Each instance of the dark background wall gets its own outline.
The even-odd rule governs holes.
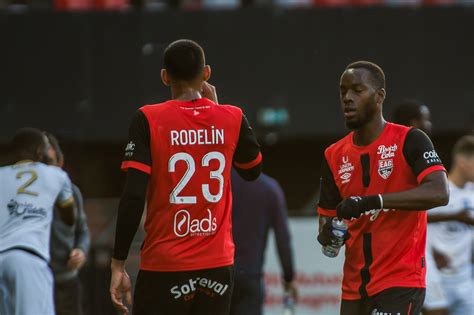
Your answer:
[[[436,144],[448,162],[451,145],[456,138],[471,129],[474,121],[474,8],[373,8],[353,10],[347,9],[294,10],[257,10],[190,12],[169,11],[152,13],[131,12],[67,14],[32,12],[22,14],[0,13],[0,37],[2,45],[0,52],[0,142],[5,143],[18,127],[33,126],[51,131],[59,136],[65,147],[68,169],[87,197],[103,197],[118,196],[120,192],[120,173],[118,169],[131,115],[142,104],[164,101],[170,94],[160,82],[161,54],[167,44],[178,38],[191,38],[201,43],[206,50],[208,62],[213,68],[212,83],[217,86],[221,102],[242,106],[262,136],[265,131],[255,119],[262,108],[286,108],[290,116],[289,122],[278,129],[279,141],[272,144],[264,142],[265,170],[279,179],[287,194],[290,207],[294,209],[302,208],[313,199],[318,187],[319,167],[324,147],[345,133],[338,105],[338,78],[348,63],[357,59],[368,59],[381,65],[386,72],[388,96],[384,110],[389,117],[394,103],[404,98],[420,98],[432,108]]]

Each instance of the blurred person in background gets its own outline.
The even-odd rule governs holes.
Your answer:
[[[0,168],[0,250],[0,314],[16,315],[49,314],[54,314],[53,289],[53,276],[49,266],[50,256],[50,234],[54,208],[58,206],[58,214],[66,226],[72,226],[75,221],[75,215],[74,202],[70,180],[66,173],[59,168],[45,164],[49,143],[47,138],[40,130],[31,128],[23,128],[16,133],[10,145],[15,164]]]
[[[334,217],[347,220],[349,237],[346,241],[341,310],[341,315],[394,314],[419,314],[425,298],[425,276],[426,210],[447,204],[449,196],[446,172],[428,136],[421,130],[387,122],[383,118],[382,109],[385,98],[385,74],[378,65],[365,61],[357,61],[347,66],[340,79],[340,101],[346,125],[352,132],[325,150],[322,172],[320,200],[318,206],[320,232],[317,240],[324,246],[332,245],[335,240],[331,224]]]
[[[59,218],[59,209],[55,206],[51,232],[51,266],[54,278],[54,297],[56,313],[58,315],[66,314],[79,315],[83,313],[82,308],[82,299],[81,284],[78,276],[79,270],[85,265],[90,244],[90,238],[84,209],[83,198],[80,190],[76,185],[72,184],[73,193],[76,209],[76,222],[74,226],[67,226]],[[50,147],[48,151],[48,164],[63,168],[64,164],[64,155],[57,139],[50,133],[44,132],[50,143]]]
[[[141,252],[141,262],[134,293],[133,310],[134,315],[159,313],[166,315],[206,314],[225,315],[229,314],[234,274],[234,247],[231,222],[232,201],[230,175],[232,165],[245,180],[254,180],[260,175],[262,155],[254,133],[241,109],[235,106],[218,104],[216,89],[207,82],[211,74],[211,67],[205,63],[204,49],[195,42],[190,40],[179,40],[170,44],[164,51],[164,69],[160,72],[163,83],[171,89],[172,99],[163,103],[145,106],[136,111],[129,130],[129,138],[121,168],[127,171],[125,186],[119,206],[114,251],[111,266],[112,274],[110,288],[111,298],[116,308],[122,313],[128,314],[129,310],[123,300],[124,295],[127,303],[131,303],[131,281],[125,269],[125,264],[131,243],[137,230],[146,202],[145,237]]]
[[[282,283],[286,294],[296,301],[297,297],[297,291],[294,281],[294,273],[293,254],[288,223],[287,210],[284,192],[276,180],[267,175],[262,173],[257,180],[250,182],[244,181],[233,169],[232,174],[232,188],[233,202],[232,213],[233,235],[235,246],[235,278],[230,315],[261,315],[263,311],[263,306],[265,294],[264,290],[263,267],[265,250],[269,233],[273,229],[279,257],[283,271]]]
[[[409,126],[417,128],[423,131],[428,135],[431,135],[432,130],[431,113],[429,107],[422,102],[418,100],[413,99],[411,100],[405,100],[395,105],[395,108],[392,115],[394,123],[406,126]]]
[[[434,209],[428,212],[428,233],[427,242],[428,248],[432,248],[435,253],[444,258],[435,262],[434,258],[427,252],[427,264],[428,268],[427,279],[427,294],[425,304],[426,314],[431,315],[449,314],[454,315],[470,315],[474,314],[472,274],[472,237],[474,222],[474,191],[470,185],[474,180],[474,136],[470,135],[463,137],[456,143],[452,152],[452,166],[449,173],[450,200],[448,205]]]
[[[447,265],[447,257],[430,245],[430,236],[427,232],[426,261],[427,259],[426,288],[426,296],[423,309],[423,315],[449,315],[447,299],[443,293],[439,269]],[[412,99],[403,101],[397,104],[393,112],[393,119],[395,123],[410,127],[414,127],[419,129],[430,135],[432,131],[431,113],[428,107],[422,101]],[[428,214],[428,223],[430,219],[430,211]]]

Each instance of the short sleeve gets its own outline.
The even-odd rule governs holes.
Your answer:
[[[410,166],[419,183],[429,174],[435,171],[446,171],[429,137],[422,131],[418,129],[411,129],[407,134],[404,145],[403,153],[407,162]]]
[[[74,202],[72,186],[71,180],[70,180],[68,175],[65,172],[61,171],[61,175],[62,179],[61,189],[56,200],[56,203],[58,207],[63,208],[67,207],[73,204]]]
[[[140,110],[137,110],[134,115],[129,130],[129,135],[127,144],[125,148],[124,158],[121,167],[122,170],[126,170],[129,168],[135,168],[150,175],[152,163],[151,161],[150,138],[150,130],[148,121],[144,113]]]
[[[239,138],[237,146],[234,154],[234,158],[233,162],[235,167],[241,169],[250,169],[260,164],[262,160],[262,156],[260,151],[260,147],[258,143],[255,135],[252,128],[251,128],[245,115],[243,113],[241,122]]]
[[[331,216],[335,216],[335,210],[337,206],[342,200],[339,190],[334,180],[334,178],[326,159],[326,157],[324,157],[321,170],[320,189],[320,197],[317,210],[320,215]]]

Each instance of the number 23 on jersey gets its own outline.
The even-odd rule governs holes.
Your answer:
[[[168,162],[168,172],[176,172],[176,164],[180,161],[184,161],[186,164],[186,170],[182,178],[171,192],[169,200],[173,204],[197,204],[197,196],[187,196],[179,195],[181,192],[191,180],[196,170],[196,163],[193,157],[189,153],[181,152],[173,155]],[[201,184],[203,197],[209,202],[216,203],[223,197],[224,178],[222,174],[225,168],[226,161],[224,156],[221,152],[213,151],[204,155],[204,156],[200,162],[200,165],[207,168],[212,160],[217,160],[219,164],[218,170],[210,171],[209,176],[210,180],[217,180],[219,183],[219,189],[217,194],[213,194],[210,192],[209,183]]]

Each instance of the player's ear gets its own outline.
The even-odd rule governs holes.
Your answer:
[[[386,96],[386,92],[384,88],[382,88],[377,91],[376,98],[377,105],[381,106],[382,105],[384,101]]]
[[[161,78],[164,85],[168,87],[171,85],[171,82],[167,72],[166,69],[161,69]]]
[[[207,81],[209,80],[211,76],[211,71],[212,73],[210,65],[205,65],[203,71],[203,81]]]

